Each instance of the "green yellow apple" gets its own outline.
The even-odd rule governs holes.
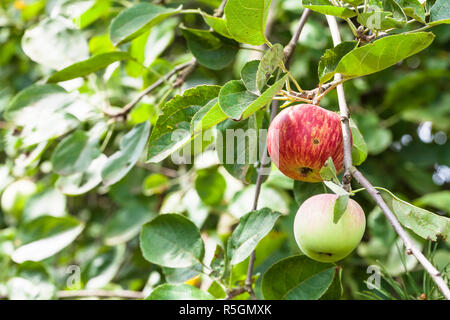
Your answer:
[[[359,244],[364,234],[366,222],[364,212],[358,203],[352,199],[348,200],[347,208],[336,224],[333,220],[334,216],[334,206],[338,196],[334,194],[318,194],[307,199],[299,208],[294,221],[294,233],[296,241],[303,253],[314,260],[322,262],[334,262],[342,259],[351,253]]]

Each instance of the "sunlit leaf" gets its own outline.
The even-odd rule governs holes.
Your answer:
[[[212,300],[214,299],[211,295],[206,292],[199,289],[193,286],[185,284],[164,284],[157,287],[145,300]]]
[[[230,33],[237,41],[253,45],[259,45],[263,44],[267,41],[265,35],[265,27],[267,20],[269,9],[271,4],[271,0],[247,0],[244,2],[240,0],[230,0],[226,2],[225,13],[228,30]]]
[[[112,20],[110,28],[110,38],[114,45],[116,46],[131,40],[137,37],[153,26],[178,13],[181,11],[182,6],[175,8],[169,8],[148,3],[140,3],[132,7],[123,10],[116,18]]]
[[[150,262],[166,267],[179,268],[188,267],[198,263],[203,259],[204,253],[204,245],[198,229],[191,221],[179,214],[164,214],[155,218],[143,226],[140,238],[140,244],[143,255]]]
[[[102,170],[102,179],[105,185],[111,185],[122,179],[133,167],[138,160],[146,145],[150,130],[150,123],[147,121],[136,126],[123,137],[120,143],[120,150],[109,157]]]
[[[103,69],[109,65],[117,61],[133,59],[125,52],[115,51],[117,52],[112,52],[102,53],[92,57],[84,61],[78,62],[63,69],[53,74],[47,81],[47,82],[51,83],[65,81],[73,79],[78,77],[82,77]]]
[[[447,238],[450,236],[450,218],[435,214],[427,210],[416,207],[411,204],[404,201],[395,196],[389,191],[383,188],[379,188],[381,195],[389,207],[394,213],[399,220],[401,224],[415,232],[418,235],[425,239],[436,241],[438,236],[440,237]]]
[[[238,49],[238,43],[232,40],[228,39],[208,30],[201,30],[184,27],[180,28],[187,41],[187,44],[189,49],[200,64],[208,68],[215,70],[219,70],[224,68],[230,64],[233,61]]]
[[[42,216],[24,225],[19,231],[20,235],[21,245],[14,251],[11,257],[15,263],[21,263],[25,261],[40,261],[54,255],[73,242],[78,235],[79,235],[85,226],[73,217],[62,217]]]
[[[270,300],[300,299],[305,300],[316,300],[322,298],[332,284],[336,271],[336,265],[329,263],[323,263],[312,260],[303,255],[298,256],[293,256],[279,261],[272,265],[264,274],[262,281],[262,292],[265,299]],[[340,294],[334,299],[339,298]]]
[[[280,214],[267,208],[263,208],[263,209],[251,212],[242,217],[239,224],[227,242],[227,260],[234,265],[246,259],[256,247],[260,240],[271,231]]]

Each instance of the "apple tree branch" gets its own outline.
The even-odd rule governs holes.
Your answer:
[[[353,176],[366,190],[383,212],[387,219],[394,229],[404,244],[407,254],[414,256],[429,274],[447,300],[450,300],[450,291],[446,283],[440,273],[414,244],[408,234],[403,228],[394,214],[383,199],[380,194],[369,181],[365,178],[363,174],[352,165],[351,150],[350,128],[349,123],[349,110],[346,101],[343,86],[341,84],[337,86],[337,91],[340,111],[344,142],[344,176],[343,180],[344,184],[350,184],[350,180],[347,175]],[[326,15],[333,40],[335,46],[341,42],[338,26],[335,17]]]

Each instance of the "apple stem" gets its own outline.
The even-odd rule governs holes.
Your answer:
[[[300,37],[302,31],[305,24],[311,13],[310,9],[305,8],[300,18],[299,22],[295,31],[289,43],[285,46],[284,50],[285,62],[285,68],[289,68],[291,60],[292,57]]]
[[[344,168],[343,181],[343,186],[348,192],[351,187],[351,179],[352,175],[358,181],[360,185],[364,187],[372,198],[384,213],[387,219],[394,229],[404,244],[407,255],[414,255],[419,262],[429,274],[447,300],[450,300],[450,290],[440,273],[414,244],[408,234],[403,228],[394,214],[385,202],[378,191],[374,187],[352,164],[351,151],[351,135],[349,120],[349,110],[346,102],[343,84],[338,84],[337,90],[344,144],[344,159],[343,164]],[[333,40],[334,46],[338,45],[341,41],[338,25],[335,18],[327,15],[326,17]],[[335,81],[342,80],[342,75],[336,73]]]

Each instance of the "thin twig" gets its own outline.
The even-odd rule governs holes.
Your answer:
[[[299,22],[295,31],[290,41],[287,46],[286,45],[284,49],[285,61],[285,65],[288,69],[294,52],[298,42],[300,36],[304,26],[311,13],[310,9],[305,8],[300,18]]]
[[[154,164],[148,163],[143,163],[139,162],[135,165],[137,166],[148,170],[154,172],[159,173],[171,178],[176,178],[180,176],[176,170],[164,167],[158,166]]]
[[[291,101],[296,101],[309,103],[316,104],[323,98],[323,96],[343,82],[345,80],[339,79],[341,80],[334,80],[330,82],[323,84],[316,88],[311,90],[304,90],[301,92],[285,91],[280,92]]]
[[[351,175],[349,170],[352,166],[352,143],[351,132],[349,122],[349,109],[346,101],[344,89],[342,82],[342,74],[336,73],[333,79],[338,83],[336,87],[337,91],[340,114],[342,126],[342,130],[344,149],[344,156],[343,165],[344,169],[342,181],[343,187],[345,190],[350,191],[351,189]],[[342,41],[337,23],[335,17],[326,15],[326,17],[331,33],[334,46],[339,45]]]
[[[195,58],[191,61],[190,65],[185,68],[182,72],[180,72],[174,84],[174,87],[177,88],[181,87],[185,82],[189,75],[191,75],[196,69],[198,65],[198,63],[196,59]]]
[[[123,290],[117,290],[113,291],[98,289],[90,289],[92,290],[86,289],[88,290],[74,290],[58,291],[57,298],[62,299],[74,298],[87,297],[112,298],[133,299],[144,299],[145,295],[141,292],[137,291]]]
[[[165,82],[169,80],[172,76],[184,69],[187,68],[193,64],[192,60],[188,62],[180,65],[176,67],[171,71],[164,76],[148,87],[137,96],[134,99],[121,109],[117,111],[110,110],[106,110],[102,111],[109,117],[116,118],[125,117],[132,109],[137,104],[148,94],[155,89]]]
[[[235,297],[245,292],[247,292],[247,288],[243,287],[238,287],[240,288],[236,288],[229,291],[228,292],[226,295],[225,300],[231,300]]]
[[[332,90],[340,85],[344,82],[341,75],[339,74],[335,74],[333,82],[327,83],[327,86],[321,85],[318,90],[316,88],[317,94],[316,92],[316,96],[313,100],[313,103],[317,105],[319,104],[322,98]]]
[[[222,17],[224,13],[225,5],[226,7],[227,0],[223,0],[221,4],[215,12],[214,15],[216,17]]]
[[[351,145],[348,107],[345,98],[343,87],[341,83],[337,88],[338,92],[339,105],[341,115],[344,139],[344,175],[351,174],[366,190],[383,212],[390,223],[403,242],[406,249],[406,253],[410,255],[414,255],[431,277],[446,298],[450,301],[450,291],[440,273],[413,243],[407,233],[403,228],[395,216],[383,199],[380,194],[366,178],[356,168],[352,166],[351,159]],[[335,46],[340,43],[340,36],[338,26],[335,18],[331,16],[326,16],[328,22]],[[350,184],[350,180],[346,181],[343,178],[343,182]]]
[[[351,173],[356,180],[363,186],[381,209],[385,215],[387,219],[401,239],[403,241],[407,254],[416,256],[415,257],[431,277],[447,300],[450,300],[450,290],[440,273],[413,243],[408,235],[399,222],[394,214],[387,205],[379,193],[374,187],[356,168],[352,167],[351,169]]]

